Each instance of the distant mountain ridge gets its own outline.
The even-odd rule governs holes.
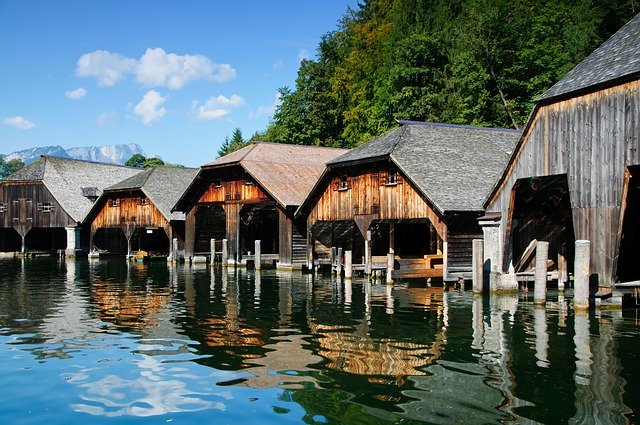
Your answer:
[[[10,153],[5,156],[5,162],[14,159],[21,159],[27,165],[35,161],[42,155],[61,157],[124,165],[127,160],[136,154],[146,155],[140,146],[134,143],[128,144],[117,144],[98,147],[94,146],[78,147],[73,147],[66,150],[60,146],[51,146],[37,147],[14,152]]]

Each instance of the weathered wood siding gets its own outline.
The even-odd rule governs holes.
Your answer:
[[[6,228],[14,228],[20,234],[24,236],[31,228],[51,228],[75,226],[76,224],[60,205],[55,198],[42,182],[29,183],[4,181],[0,186],[0,226]]]
[[[109,196],[104,204],[91,223],[91,229],[94,231],[99,228],[118,228],[127,223],[135,223],[135,227],[152,227],[163,228],[170,236],[170,224],[154,204],[141,193],[121,194],[116,194]]]
[[[439,214],[434,211],[415,187],[398,171],[398,183],[391,185],[385,184],[384,177],[388,171],[388,167],[380,167],[356,173],[352,172],[343,176],[337,175],[328,184],[314,206],[309,216],[309,224],[319,221],[330,221],[353,220],[355,215],[377,214],[379,220],[388,220],[428,218],[433,224],[441,238],[446,241],[446,227]],[[346,189],[339,189],[340,178],[347,178]]]
[[[575,235],[576,239],[587,239],[591,241],[591,271],[599,275],[601,285],[609,286],[615,274],[614,266],[618,253],[618,235],[625,171],[629,165],[640,164],[640,115],[638,107],[640,103],[640,82],[636,80],[628,83],[539,107],[534,115],[513,162],[507,170],[507,177],[498,189],[488,208],[488,212],[502,212],[503,272],[513,260],[507,246],[509,213],[512,188],[519,178],[567,173]]]
[[[269,201],[269,195],[256,184],[247,184],[245,180],[233,180],[229,181],[221,181],[219,185],[211,182],[197,202],[202,203],[208,203],[219,202],[230,203],[239,202],[243,203]]]

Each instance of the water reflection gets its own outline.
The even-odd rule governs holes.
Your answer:
[[[159,416],[168,419],[175,413],[194,419],[200,412],[215,411],[226,423],[246,419],[277,422],[284,415],[293,421],[376,422],[409,420],[433,423],[518,423],[523,422],[622,423],[637,422],[640,399],[637,359],[640,324],[622,314],[579,315],[570,310],[564,293],[551,293],[546,307],[536,307],[527,294],[489,297],[428,286],[419,282],[389,284],[361,279],[346,280],[265,270],[219,269],[201,266],[130,263],[120,260],[84,261],[2,260],[3,276],[0,281],[0,380],[15,382],[18,370],[37,370],[25,384],[0,407],[0,421],[14,418],[44,374],[63,397],[41,400],[50,411],[75,411],[65,422],[80,422],[82,418]]]

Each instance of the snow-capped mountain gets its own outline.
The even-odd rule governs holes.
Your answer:
[[[19,151],[13,152],[5,156],[5,161],[18,158],[20,159],[27,165],[36,160],[42,155],[46,155],[67,158],[71,158],[101,162],[119,164],[123,164],[135,154],[140,154],[146,156],[141,147],[134,143],[129,144],[117,144],[98,147],[94,146],[80,147],[74,147],[66,150],[60,146],[49,146],[32,148]]]

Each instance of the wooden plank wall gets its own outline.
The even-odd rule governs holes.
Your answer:
[[[591,241],[591,271],[599,275],[601,286],[610,286],[615,275],[614,267],[619,248],[618,235],[625,171],[628,166],[640,164],[640,112],[640,80],[631,82],[558,102],[538,108],[524,137],[525,142],[519,148],[514,161],[507,170],[507,177],[502,183],[488,207],[487,212],[502,212],[503,271],[507,270],[513,260],[508,248],[508,226],[509,208],[512,189],[517,180],[522,178],[566,173],[569,185],[575,235],[576,239],[587,239]]]
[[[50,228],[59,227],[75,226],[76,224],[60,205],[51,193],[42,182],[26,183],[4,181],[0,186],[0,203],[3,207],[0,213],[0,226],[6,228],[14,228],[20,234],[24,236],[32,227]],[[52,204],[52,209],[48,212],[40,211],[37,204]]]
[[[415,187],[398,172],[398,184],[392,185],[385,185],[381,177],[389,170],[389,164],[377,164],[369,169],[347,170],[344,175],[348,181],[346,190],[337,190],[339,180],[343,175],[337,175],[328,183],[319,197],[309,216],[310,226],[317,221],[330,221],[353,220],[355,215],[378,214],[378,219],[383,220],[428,218],[433,224],[441,238],[446,242],[446,226],[439,214],[434,211]]]
[[[200,203],[223,202],[229,203],[238,202],[245,202],[243,203],[265,201],[270,199],[269,195],[256,184],[247,184],[245,180],[232,180],[230,181],[220,181],[218,186],[212,182],[208,186],[198,201]]]
[[[169,237],[170,233],[170,224],[154,204],[141,193],[123,194],[116,194],[109,196],[104,204],[91,223],[91,228],[92,232],[99,228],[119,228],[125,223],[135,223],[135,227],[152,227],[163,228]],[[114,205],[110,202],[117,199],[117,205]],[[146,199],[146,203],[142,204],[140,199]]]

